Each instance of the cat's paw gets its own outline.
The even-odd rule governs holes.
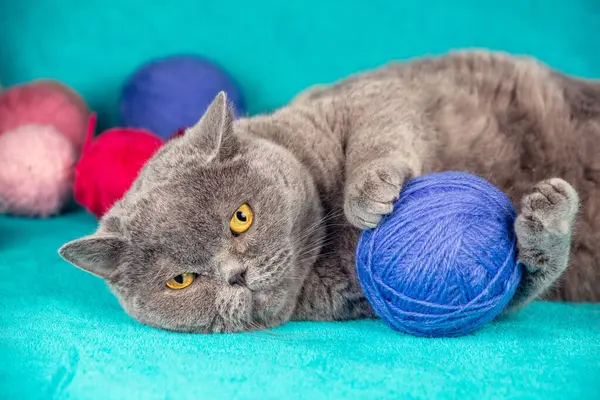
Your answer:
[[[540,182],[536,185],[523,197],[521,211],[515,222],[515,229],[519,251],[519,261],[525,268],[523,276],[516,293],[509,306],[509,310],[519,309],[550,287],[561,275],[567,267],[571,243],[571,236],[579,204],[579,196],[573,187],[562,179],[554,178]]]
[[[579,205],[579,198],[577,193],[571,185],[562,179],[554,178],[540,182],[534,186],[530,192],[522,198],[522,209],[515,222],[515,230],[522,258],[527,258],[530,266],[542,267],[550,262],[553,257],[553,252],[568,252],[570,244],[572,230]]]
[[[368,229],[376,227],[383,217],[393,211],[393,204],[398,199],[403,185],[408,175],[408,168],[396,162],[378,160],[356,170],[346,184],[345,190],[344,209],[347,220],[355,226],[361,229]]]
[[[557,178],[553,178],[541,182],[534,186],[530,192],[523,197],[522,202],[522,210],[516,221],[517,232],[536,235],[541,232],[546,232],[552,234],[563,235],[570,232],[576,214],[578,210],[579,200],[578,194],[572,186],[564,180]]]

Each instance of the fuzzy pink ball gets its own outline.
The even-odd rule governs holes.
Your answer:
[[[0,213],[8,213],[17,215],[46,217],[59,212],[72,193],[73,174],[76,157],[74,147],[55,127],[40,125],[24,125],[13,130],[5,132],[0,135]]]
[[[31,83],[14,86],[0,93],[0,134],[26,124],[49,125],[53,126],[67,138],[79,153],[85,140],[89,110],[83,99],[73,90],[59,82],[48,80],[39,80]]]

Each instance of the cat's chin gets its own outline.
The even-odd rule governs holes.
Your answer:
[[[173,332],[186,333],[206,334],[223,333],[236,333],[252,331],[263,331],[283,324],[289,321],[295,308],[295,302],[291,301],[279,302],[275,301],[277,295],[273,296],[266,293],[257,292],[252,294],[252,312],[245,319],[236,321],[226,318],[222,315],[216,315],[209,321],[191,321],[188,323],[182,323],[173,321],[150,319],[146,318],[143,313],[138,313],[135,307],[125,306],[123,307],[127,314],[138,323],[157,329]],[[244,290],[251,294],[251,290],[241,288],[236,290]]]
[[[285,284],[283,280],[280,284],[273,288],[254,292],[252,294],[252,303],[253,301],[252,312],[253,317],[259,324],[270,328],[284,323],[290,320],[293,313],[296,307],[300,287],[291,287]]]

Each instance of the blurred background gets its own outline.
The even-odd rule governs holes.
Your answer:
[[[177,0],[151,2],[144,0],[22,0],[16,1],[2,0],[0,4],[0,82],[7,86],[41,77],[55,78],[75,88],[99,115],[101,127],[118,125],[117,102],[121,85],[130,73],[151,59],[176,54],[197,54],[215,62],[231,75],[244,95],[247,111],[251,114],[270,110],[283,104],[308,85],[332,81],[352,73],[388,62],[456,48],[483,47],[533,55],[565,72],[591,77],[600,76],[600,52],[598,45],[598,28],[600,24],[600,0],[510,0],[498,1],[454,0],[409,1],[405,0],[240,0],[218,1]]]

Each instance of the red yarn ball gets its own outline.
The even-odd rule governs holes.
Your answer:
[[[102,217],[129,189],[147,160],[163,145],[163,141],[154,134],[144,130],[131,128],[114,128],[106,131],[93,140],[92,139],[95,123],[95,114],[90,119],[88,130],[88,137],[79,162],[75,169],[74,197],[77,202],[98,218]]]

